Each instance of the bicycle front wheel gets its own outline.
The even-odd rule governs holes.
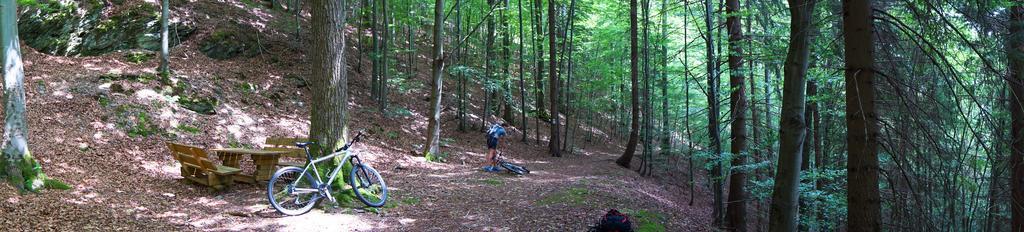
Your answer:
[[[362,202],[368,206],[373,207],[380,207],[384,205],[387,198],[387,188],[381,175],[373,168],[367,165],[362,164],[354,165],[349,176],[350,180],[349,182],[352,187],[356,197]]]
[[[300,215],[310,211],[321,197],[319,192],[316,187],[317,185],[311,174],[307,172],[303,175],[303,169],[296,167],[286,167],[279,170],[273,175],[268,184],[267,191],[267,196],[271,206],[281,213],[287,215]]]

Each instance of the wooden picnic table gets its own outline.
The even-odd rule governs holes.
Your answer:
[[[234,180],[255,184],[258,181],[268,181],[273,174],[278,163],[280,156],[289,153],[288,151],[259,150],[255,149],[234,148],[222,148],[218,149],[212,149],[222,161],[224,166],[240,168],[240,160],[242,156],[248,156],[252,160],[256,167],[256,169],[253,175],[240,174],[236,174]]]

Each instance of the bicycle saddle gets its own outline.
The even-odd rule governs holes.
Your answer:
[[[295,145],[300,148],[304,148],[310,145],[315,144],[315,142],[296,142]]]

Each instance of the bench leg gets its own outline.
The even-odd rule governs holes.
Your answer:
[[[233,175],[223,175],[225,176],[220,176],[220,179],[221,177],[226,187],[230,188],[231,187],[234,185]]]
[[[224,189],[224,185],[221,183],[220,178],[216,175],[211,173],[207,175],[208,179],[208,182],[210,186],[217,190],[221,190]]]

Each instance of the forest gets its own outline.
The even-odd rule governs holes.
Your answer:
[[[3,130],[0,165],[0,230],[16,231],[650,231],[1024,231],[1024,19],[1023,0],[612,0],[0,0],[0,73],[3,77]]]

